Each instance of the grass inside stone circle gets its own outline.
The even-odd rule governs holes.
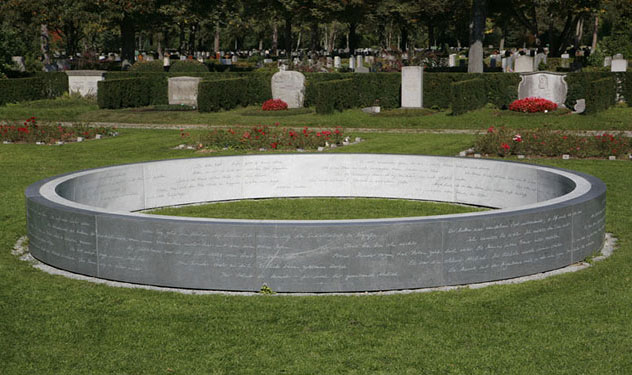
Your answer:
[[[222,218],[268,220],[333,220],[366,219],[410,217],[455,214],[482,211],[484,208],[446,203],[397,199],[371,198],[276,198],[268,199],[244,200],[162,208],[146,212],[151,214],[208,218]]]

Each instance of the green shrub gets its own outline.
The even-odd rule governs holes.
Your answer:
[[[580,72],[578,73],[568,73],[565,78],[568,87],[567,96],[565,104],[568,108],[573,108],[578,98],[579,99],[588,99],[588,97],[592,95],[590,86],[590,82],[608,77],[612,77],[612,73],[608,72]]]
[[[487,102],[487,95],[485,81],[482,79],[479,78],[463,81],[451,83],[452,109],[452,114],[457,115],[462,114],[468,111],[482,108]]]
[[[590,82],[589,87],[589,93],[586,97],[586,114],[593,114],[606,109],[615,104],[615,98],[616,94],[614,77],[609,77]]]
[[[503,73],[486,73],[480,76],[485,82],[487,98],[488,103],[492,103],[499,108],[504,108],[509,106],[512,102],[518,98],[518,87],[521,79],[519,74]]]
[[[348,73],[305,73],[306,80],[305,81],[305,88],[304,107],[308,107],[315,106],[318,93],[316,89],[316,84],[323,82],[351,78],[352,75]]]
[[[424,72],[424,107],[429,108],[440,108],[445,109],[450,107],[452,98],[451,95],[451,85],[456,82],[474,79],[483,79],[485,83],[485,90],[488,101],[499,108],[507,107],[513,100],[517,99],[518,86],[520,81],[520,75],[513,73],[486,73],[482,74],[466,73],[428,73]]]
[[[42,72],[40,73],[36,73],[36,77],[40,77],[43,81],[46,98],[55,98],[61,96],[69,91],[68,78],[67,74],[64,72],[52,72],[46,73]]]
[[[182,60],[178,61],[175,61],[171,66],[169,70],[170,73],[197,72],[201,73],[208,72],[208,68],[204,64],[199,62],[195,60]]]
[[[137,62],[130,67],[130,72],[164,72],[163,62],[159,60],[152,61],[147,61]]]
[[[110,80],[106,80],[98,82],[98,91],[97,100],[99,108],[103,108],[114,109],[130,107],[140,107],[150,105],[150,94],[148,81],[142,78],[127,78],[129,79]]]
[[[5,79],[0,80],[0,105],[3,105],[7,103],[11,103],[35,100],[47,98],[46,85],[44,79],[40,77],[34,77],[30,78]]]
[[[341,111],[355,106],[354,96],[350,94],[350,88],[353,88],[353,80],[349,78],[347,79],[320,82],[315,84],[316,97],[315,104],[317,113],[322,114],[328,114],[332,113],[336,110]]]
[[[240,105],[245,106],[249,104],[248,91],[243,89],[248,83],[248,79],[244,77],[220,80],[206,81],[200,81],[198,88],[198,108],[200,112],[216,112],[220,110],[230,110]]]

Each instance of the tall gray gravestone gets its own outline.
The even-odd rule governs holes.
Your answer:
[[[423,108],[423,67],[419,66],[408,66],[402,68],[401,104],[401,108]]]
[[[287,103],[288,108],[302,108],[303,106],[305,91],[305,77],[302,73],[295,71],[281,71],[274,74],[271,81],[272,95],[274,99],[280,99]]]
[[[535,73],[526,73],[521,75],[521,81],[518,89],[519,99],[530,97],[535,97],[547,99],[559,105],[563,105],[566,100],[566,97],[568,89],[564,74],[560,74],[545,72],[537,72]]]
[[[334,68],[338,69],[342,67],[341,59],[340,56],[334,56]]]
[[[185,76],[181,77],[173,77],[168,79],[168,99],[170,105],[184,105],[197,106],[198,89],[198,85],[202,78],[200,77],[188,77]]]

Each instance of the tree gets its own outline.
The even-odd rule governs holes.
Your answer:
[[[472,7],[472,14],[470,26],[470,46],[468,54],[468,73],[483,73],[483,40],[486,23],[487,4],[487,0],[474,0]]]

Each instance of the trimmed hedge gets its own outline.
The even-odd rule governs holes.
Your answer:
[[[488,101],[500,108],[506,107],[518,97],[518,86],[521,79],[519,74],[513,73],[428,73],[424,72],[424,107],[429,108],[438,108],[445,109],[450,107],[452,102],[451,91],[451,85],[456,82],[474,79],[483,79],[485,83],[485,90]]]
[[[0,105],[16,102],[54,98],[62,95],[68,91],[68,76],[63,72],[43,73],[38,73],[33,77],[26,78],[6,79],[0,80]]]
[[[210,70],[202,63],[196,60],[179,60],[172,63],[169,69],[169,73],[187,73],[191,72],[204,73]]]
[[[617,77],[622,81],[622,87],[621,94],[623,98],[629,107],[632,107],[632,72],[624,72],[620,73],[617,73]]]
[[[615,100],[616,94],[614,76],[593,81],[589,85],[590,95],[587,95],[586,100],[586,114],[593,114],[606,109],[615,104]]]
[[[201,81],[198,86],[198,110],[201,112],[216,112],[222,110],[231,110],[239,105],[246,106],[249,104],[248,92],[242,88],[248,85],[248,78],[244,77],[230,79],[207,81]]]
[[[335,110],[341,111],[350,108],[356,108],[372,106],[378,101],[380,106],[386,108],[396,108],[400,106],[400,99],[401,75],[397,73],[380,73],[378,74],[354,74],[344,75],[349,78],[338,80],[323,80],[313,85],[316,95],[316,99],[314,103],[317,113],[331,113]]]
[[[451,83],[452,111],[452,115],[459,115],[471,110],[474,110],[483,107],[488,102],[487,98],[486,83],[483,79],[478,78],[457,82]]]
[[[120,108],[148,106],[150,102],[149,82],[145,79],[141,78],[129,78],[127,79],[98,81],[98,91],[97,100],[99,108],[117,109]]]
[[[36,100],[47,98],[46,93],[46,85],[44,79],[40,77],[34,77],[30,78],[5,79],[0,80],[0,105],[3,105],[7,103]]]
[[[137,62],[130,67],[129,71],[132,72],[158,72],[156,73],[164,72],[164,66],[162,60],[154,60],[152,61],[147,61]]]
[[[348,94],[349,87],[353,87],[353,80],[350,78],[346,79],[320,82],[314,84],[314,89],[316,93],[315,103],[316,109],[316,113],[323,114],[329,114],[334,112],[335,110],[340,111],[353,107],[352,101],[353,97]]]
[[[608,72],[579,72],[577,73],[567,73],[565,78],[568,88],[566,100],[564,104],[570,109],[574,108],[577,99],[584,99],[589,100],[589,97],[593,95],[590,85],[593,81],[602,79],[612,77],[612,73]]]

